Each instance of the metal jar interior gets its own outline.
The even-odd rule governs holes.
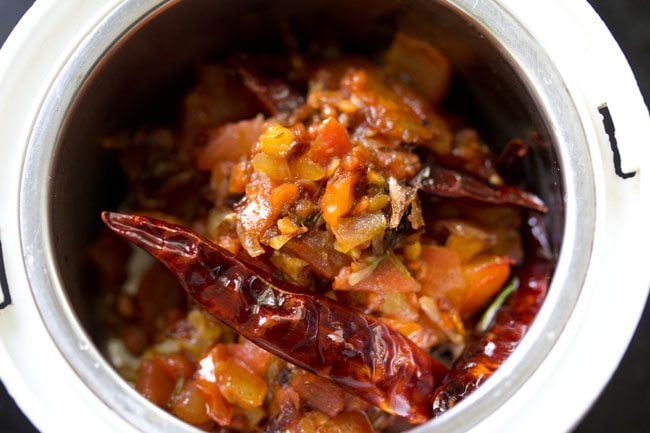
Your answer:
[[[100,228],[99,211],[117,206],[124,192],[117,164],[100,148],[101,137],[140,125],[173,118],[183,91],[191,84],[196,65],[235,50],[278,45],[287,24],[300,40],[328,36],[354,51],[368,51],[387,45],[397,29],[432,43],[450,57],[456,74],[449,105],[451,111],[462,114],[496,150],[514,136],[526,139],[534,146],[535,162],[529,166],[531,186],[551,207],[547,220],[554,250],[560,256],[548,299],[524,342],[503,368],[472,397],[444,416],[416,429],[420,431],[461,432],[477,424],[510,398],[543,361],[567,322],[580,293],[590,256],[595,216],[594,183],[587,143],[573,102],[553,64],[521,24],[496,3],[455,0],[368,0],[340,1],[242,0],[235,2],[209,0],[124,0],[85,37],[52,84],[36,121],[28,148],[21,181],[20,204],[21,241],[30,285],[45,324],[64,357],[92,391],[118,415],[143,431],[195,431],[151,404],[120,379],[98,350],[99,324],[93,319],[92,290],[85,281],[84,254]]]

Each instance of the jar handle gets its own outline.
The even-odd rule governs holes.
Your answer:
[[[627,179],[632,178],[636,175],[636,171],[632,172],[624,172],[622,168],[621,156],[616,135],[616,130],[612,116],[607,103],[604,103],[597,108],[603,119],[603,124],[605,131],[608,136],[612,153],[614,169],[617,176],[623,179]]]
[[[9,306],[12,302],[5,270],[3,252],[2,246],[2,242],[0,239],[0,292],[1,290],[0,299],[0,310],[1,310]]]

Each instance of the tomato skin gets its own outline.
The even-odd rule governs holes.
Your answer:
[[[138,392],[153,403],[160,407],[165,407],[167,406],[178,381],[181,379],[185,379],[192,375],[194,368],[191,362],[185,356],[178,354],[172,355],[158,355],[151,358],[145,359],[141,362],[138,372],[138,377],[136,383],[136,388]]]
[[[327,118],[316,130],[311,147],[310,155],[312,160],[321,164],[328,164],[331,159],[335,157],[341,157],[349,152],[352,147],[348,133],[345,127],[334,118]]]
[[[232,404],[235,404],[246,409],[262,406],[268,390],[268,383],[232,358],[226,360],[215,363],[214,371],[219,390],[225,399]]]
[[[331,226],[336,226],[340,218],[348,213],[353,207],[355,200],[355,188],[359,179],[359,174],[355,172],[349,172],[339,171],[335,176],[328,181],[325,192],[321,200],[320,204],[324,220]]]
[[[192,375],[194,371],[194,364],[185,356],[181,354],[172,354],[170,355],[160,355],[159,358],[167,372],[167,374],[177,378],[181,377],[186,378]]]
[[[446,296],[454,306],[458,306],[464,301],[464,295],[465,283],[462,266],[459,254],[456,251],[446,247],[432,246],[426,246],[422,248],[421,259],[425,266],[424,273],[420,279],[422,284],[422,295],[433,297],[441,295]]]
[[[368,417],[364,412],[358,411],[351,411],[342,413],[328,421],[318,429],[318,433],[371,433],[375,431]]]
[[[214,166],[224,162],[234,162],[249,152],[263,131],[264,124],[264,120],[260,115],[254,118],[226,124],[217,129],[209,131],[206,147],[197,153],[196,158],[196,165],[201,170],[208,171],[212,170]]]
[[[257,351],[248,346],[240,344],[230,346],[218,344],[199,361],[199,369],[196,374],[198,387],[209,395],[214,394],[217,400],[224,399],[228,404],[238,406],[245,409],[259,408],[263,403],[268,391],[268,382],[258,375],[248,366],[247,362],[252,362],[251,358]],[[270,355],[261,356],[268,359],[256,365],[262,371],[267,367]],[[214,401],[217,406],[227,406],[220,401]],[[244,359],[236,359],[233,355],[243,356]]]
[[[463,274],[466,284],[466,290],[463,303],[460,308],[460,313],[464,315],[471,315],[481,310],[487,304],[490,299],[496,295],[506,282],[510,275],[510,261],[509,257],[495,256],[489,257],[480,257],[463,266]]]
[[[350,260],[347,255],[341,253],[335,249],[334,242],[334,236],[328,231],[310,231],[298,238],[294,238],[286,244],[285,248],[288,252],[301,259],[307,262],[315,274],[321,278],[334,279],[341,268],[349,264]]]
[[[350,276],[349,268],[344,268],[337,276],[333,286],[335,290],[348,290],[387,293],[414,293],[420,291],[420,285],[410,274],[398,258],[393,255],[390,255],[381,261],[373,271],[366,277],[352,285],[348,280]]]
[[[343,389],[328,380],[306,372],[301,370],[293,376],[291,384],[294,388],[300,397],[301,401],[305,403],[310,407],[330,417],[334,417],[343,411],[345,402],[345,394]]]
[[[293,183],[284,183],[271,190],[270,201],[271,208],[274,215],[280,215],[282,211],[295,202],[299,193],[299,189],[297,185]]]
[[[422,249],[421,257],[425,265],[425,270],[420,280],[422,284],[422,295],[433,297],[442,296],[447,298],[453,307],[459,311],[462,316],[469,316],[475,314],[485,307],[489,300],[496,295],[506,282],[510,274],[511,259],[504,256],[489,256],[481,255],[465,263],[461,262],[459,253],[455,250],[447,247],[427,246]]]
[[[422,324],[422,318],[418,317],[418,322],[408,321],[404,321],[396,319],[386,318],[382,318],[382,320],[394,329],[403,334],[421,348],[425,350],[428,350],[441,341],[440,332],[434,329],[430,326],[426,326]]]
[[[143,360],[139,368],[136,386],[137,391],[151,402],[160,407],[165,407],[171,396],[175,386],[176,381],[167,375],[165,370],[159,363],[154,360]]]
[[[306,413],[300,414],[299,418],[287,429],[287,433],[318,433],[320,426],[324,425],[327,421],[327,416],[317,411],[311,411]]]
[[[240,337],[240,343],[234,344],[228,346],[228,351],[233,358],[250,369],[254,373],[261,377],[265,377],[271,360],[271,354],[267,351],[261,348],[250,341]]]
[[[184,385],[181,391],[174,399],[171,405],[171,412],[182,420],[194,425],[203,425],[210,422],[211,418],[206,411],[207,406],[207,402],[203,394],[197,386],[194,380],[189,380]]]
[[[217,383],[199,379],[196,382],[197,388],[203,395],[204,399],[206,402],[206,415],[222,427],[226,427],[230,425],[233,417],[233,407],[221,394],[216,384]]]

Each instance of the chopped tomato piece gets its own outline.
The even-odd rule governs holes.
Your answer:
[[[344,409],[345,397],[344,392],[341,388],[330,381],[304,371],[300,371],[293,376],[291,384],[299,395],[302,401],[310,407],[323,413],[330,417],[338,415]]]
[[[439,333],[429,326],[424,326],[422,318],[417,319],[417,322],[400,320],[388,318],[381,318],[384,322],[408,338],[421,348],[427,350],[439,343],[441,340]]]
[[[173,414],[187,422],[196,425],[202,425],[208,423],[211,419],[206,410],[207,402],[204,395],[199,389],[193,380],[189,380],[184,385],[181,391],[174,399],[171,406],[171,410]]]
[[[231,174],[228,185],[228,192],[231,194],[243,194],[250,179],[249,172],[249,165],[247,161],[241,161],[234,165],[232,169]]]
[[[517,208],[504,206],[484,206],[463,204],[462,209],[467,216],[482,226],[495,229],[498,228],[517,228],[521,227],[522,217],[520,212]]]
[[[452,304],[456,306],[460,305],[464,299],[464,294],[465,282],[459,254],[455,251],[449,248],[434,246],[424,246],[421,252],[421,259],[423,263],[423,270],[420,279],[422,286],[422,294],[427,296],[434,297],[442,295],[448,297]]]
[[[456,250],[444,247],[427,246],[422,249],[423,270],[420,279],[422,286],[422,294],[434,298],[442,296],[448,299],[452,306],[463,315],[471,315],[478,311],[496,294],[506,281],[510,272],[510,258],[498,256],[481,256],[465,264],[461,264],[460,256]]]
[[[202,170],[211,170],[215,165],[225,162],[235,162],[241,157],[247,154],[256,142],[263,130],[264,120],[261,115],[251,119],[227,124],[211,132],[208,141],[207,146],[199,152],[196,159],[197,167]]]
[[[336,226],[340,217],[348,213],[353,208],[355,197],[355,188],[359,178],[359,174],[355,172],[349,172],[339,171],[335,176],[328,181],[325,192],[321,200],[320,204],[324,220],[332,226]]]
[[[427,296],[419,297],[419,303],[422,310],[435,326],[439,329],[455,344],[462,344],[466,333],[459,312],[452,306],[446,298],[442,297],[435,300]]]
[[[442,221],[440,225],[445,227],[450,233],[445,245],[449,248],[456,251],[459,255],[462,262],[467,262],[494,244],[496,239],[495,235],[472,223],[462,220],[451,219],[451,220]]]
[[[137,391],[151,402],[160,407],[165,407],[171,396],[176,384],[176,380],[168,375],[164,367],[159,364],[155,359],[146,359],[142,361],[138,370],[138,376],[136,386]]]
[[[351,69],[345,75],[341,82],[343,92],[354,96],[364,107],[365,120],[372,128],[393,139],[408,143],[425,142],[434,138],[434,131],[424,123],[422,118],[408,106],[400,96],[381,75],[379,71],[372,69]]]
[[[284,158],[287,156],[290,150],[295,143],[295,139],[291,130],[280,125],[272,125],[266,128],[260,137],[258,142],[261,150],[266,153],[273,156]]]
[[[349,267],[343,268],[335,280],[333,287],[337,290],[374,291],[385,293],[400,292],[410,293],[420,291],[420,285],[411,275],[397,257],[391,254],[380,261],[381,262],[372,269],[365,275],[363,275],[365,268],[355,273],[350,273]]]
[[[415,321],[418,317],[418,303],[416,295],[413,293],[387,293],[382,295],[381,304],[379,308],[379,311],[383,316],[405,321]]]
[[[460,307],[460,312],[465,315],[470,315],[479,311],[492,297],[496,295],[506,282],[510,274],[510,260],[506,257],[497,256],[495,257],[479,258],[463,266],[463,274],[467,285],[465,297],[464,301]]]
[[[326,175],[326,169],[322,166],[308,157],[306,154],[290,162],[291,173],[294,177],[307,180],[316,181],[323,179]]]
[[[373,433],[374,431],[373,427],[368,417],[364,412],[359,411],[343,412],[334,418],[331,419],[318,429],[318,433]]]
[[[289,166],[285,158],[269,155],[263,152],[259,152],[252,158],[251,163],[254,169],[267,175],[272,180],[275,182],[285,182],[291,179],[291,174]]]
[[[282,210],[291,205],[295,201],[298,196],[299,190],[298,186],[293,183],[284,183],[274,188],[271,192],[270,201],[273,214],[278,215],[282,212]]]
[[[316,433],[320,431],[318,428],[327,422],[327,416],[317,411],[311,411],[301,416],[288,430],[289,433]]]
[[[317,276],[330,279],[334,278],[342,267],[347,265],[350,261],[347,256],[337,251],[334,247],[334,238],[329,231],[315,231],[311,230],[299,238],[293,239],[286,244],[284,249],[299,258],[307,262]]]
[[[197,379],[196,384],[197,388],[202,392],[206,403],[206,412],[209,417],[222,427],[226,427],[230,425],[233,415],[233,408],[231,404],[227,402],[220,392],[216,383],[201,379]]]
[[[138,377],[136,383],[136,388],[140,394],[158,406],[165,407],[170,399],[178,381],[188,377],[192,374],[193,370],[192,364],[188,359],[181,355],[169,355],[167,356],[159,355],[152,358],[144,359],[141,363],[138,370]]]
[[[235,359],[239,361],[249,368],[256,374],[262,377],[266,375],[272,356],[270,353],[256,345],[249,340],[240,337],[240,342],[237,344],[228,345],[228,351],[232,356]]]
[[[170,355],[160,355],[156,357],[166,370],[168,375],[177,378],[181,377],[186,378],[190,376],[194,373],[194,364],[185,356],[181,354],[172,354]]]
[[[338,222],[336,226],[332,226],[332,230],[336,238],[335,248],[339,251],[347,253],[353,249],[369,242],[383,234],[387,226],[387,220],[385,216],[382,212],[375,212],[373,213],[367,213],[356,216],[339,218]]]
[[[448,59],[436,49],[426,42],[411,37],[401,32],[396,34],[392,44],[386,54],[386,61],[388,69],[395,74],[401,76],[405,75],[409,77],[415,88],[424,96],[434,103],[440,103],[449,90],[451,79],[451,67]]]
[[[243,408],[251,408],[261,406],[266,396],[268,386],[267,382],[233,359],[229,358],[224,361],[215,362],[214,369],[214,373],[217,385],[221,393],[226,399],[230,403],[239,405]]]
[[[445,246],[457,252],[462,262],[470,260],[485,249],[485,243],[479,239],[475,238],[467,237],[452,233],[446,240]]]
[[[260,421],[266,417],[266,411],[261,407],[246,409],[235,407],[233,411],[233,417],[230,426],[233,430],[242,432],[255,431],[255,427],[260,423]]]
[[[518,230],[514,229],[500,228],[494,230],[496,238],[496,243],[490,250],[491,253],[501,256],[506,256],[510,259],[512,263],[520,264],[524,258],[524,251],[522,247],[522,243],[521,236]]]
[[[341,157],[350,151],[352,146],[346,128],[334,118],[327,118],[316,130],[311,148],[310,155],[314,161],[322,164],[326,164],[334,157]]]
[[[255,171],[251,176],[251,180],[246,189],[246,199],[237,208],[239,219],[246,232],[253,236],[260,234],[273,223],[273,214],[270,202],[270,198],[272,186],[270,180],[267,176],[260,172]]]
[[[422,326],[418,323],[414,322],[407,322],[394,319],[384,318],[382,320],[394,329],[398,331],[405,336],[409,337],[413,335],[422,330]]]
[[[276,415],[282,412],[291,412],[291,409],[298,410],[300,403],[300,397],[294,388],[290,386],[277,386],[274,390],[271,411],[271,415]]]

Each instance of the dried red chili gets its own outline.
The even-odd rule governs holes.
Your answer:
[[[538,216],[533,216],[528,219],[528,241],[530,245],[528,260],[518,271],[519,287],[497,314],[494,323],[487,332],[478,336],[469,342],[462,356],[458,359],[440,387],[436,391],[433,397],[433,405],[434,417],[447,411],[472,393],[492,375],[515,350],[528,330],[542,305],[547,293],[552,267],[546,234],[542,221]]]
[[[412,179],[410,183],[424,193],[445,197],[466,199],[481,203],[519,206],[546,213],[548,209],[542,200],[533,194],[512,186],[492,187],[469,175],[433,164],[423,168],[419,174]]]
[[[360,313],[329,298],[315,294],[300,293],[300,289],[277,279],[263,270],[254,267],[216,245],[180,226],[145,217],[132,216],[105,212],[102,216],[108,227],[116,233],[144,249],[166,265],[196,302],[224,323],[263,348],[292,363],[335,382],[356,395],[388,412],[401,416],[413,423],[421,423],[432,417],[431,396],[447,370],[442,365],[401,334],[375,318]]]

